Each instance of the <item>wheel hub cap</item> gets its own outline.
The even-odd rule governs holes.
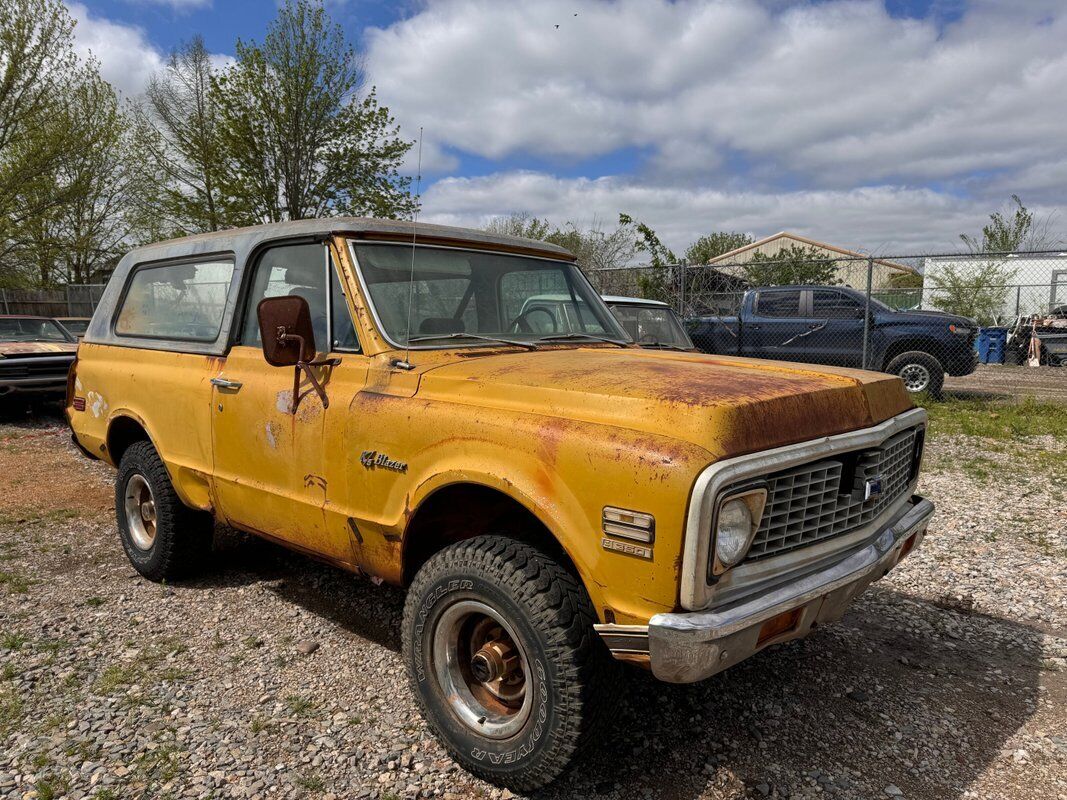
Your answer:
[[[151,487],[142,475],[134,474],[127,482],[124,498],[125,514],[132,542],[138,549],[149,550],[153,545],[157,529],[157,512]]]
[[[443,611],[432,631],[433,672],[449,708],[458,719],[477,733],[492,738],[506,738],[520,731],[530,714],[532,699],[527,689],[527,658],[511,627],[497,611],[478,600],[461,600]]]
[[[927,368],[919,364],[909,364],[901,370],[900,375],[908,391],[913,392],[917,392],[925,390],[929,386],[930,380],[930,374]]]

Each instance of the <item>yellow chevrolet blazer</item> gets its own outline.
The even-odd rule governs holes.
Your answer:
[[[291,222],[189,237],[138,248],[121,260],[83,339],[68,384],[67,415],[82,452],[117,467],[116,512],[122,546],[135,568],[149,580],[178,579],[209,559],[214,519],[356,572],[407,587],[402,656],[427,722],[459,763],[477,775],[517,790],[531,790],[556,778],[595,734],[613,700],[617,661],[644,666],[665,682],[693,682],[841,616],[854,597],[896,565],[924,536],[934,506],[914,494],[923,448],[926,414],[912,406],[898,377],[869,372],[642,348],[629,339],[567,251],[549,244],[454,228],[365,219],[332,219]],[[566,313],[548,314],[531,298],[556,297]]]

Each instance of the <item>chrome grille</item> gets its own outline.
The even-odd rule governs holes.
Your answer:
[[[912,479],[915,466],[918,429],[910,429],[887,440],[879,447],[843,454],[779,472],[767,477],[768,493],[767,504],[753,543],[745,560],[751,561],[778,555],[856,530],[872,520],[906,491]],[[867,481],[881,478],[881,495],[865,500]]]

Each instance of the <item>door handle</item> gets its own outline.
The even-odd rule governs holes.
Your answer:
[[[221,377],[211,378],[211,384],[220,389],[230,390],[236,392],[244,385],[238,381],[232,381]]]

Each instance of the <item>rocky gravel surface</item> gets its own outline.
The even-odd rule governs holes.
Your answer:
[[[256,797],[315,798],[508,798],[511,794],[474,779],[457,767],[429,734],[409,695],[398,651],[402,594],[223,530],[214,561],[196,581],[167,587],[140,580],[122,554],[114,527],[110,468],[82,460],[55,419],[0,423],[0,796],[26,798]],[[630,670],[620,685],[618,718],[594,753],[543,797],[664,798],[1067,798],[1067,508],[1064,475],[1039,468],[1037,455],[1066,446],[1059,440],[1020,442],[1009,453],[987,455],[982,442],[961,437],[934,441],[922,489],[940,505],[936,522],[922,548],[860,599],[844,620],[800,641],[776,647],[700,685],[672,687]]]

